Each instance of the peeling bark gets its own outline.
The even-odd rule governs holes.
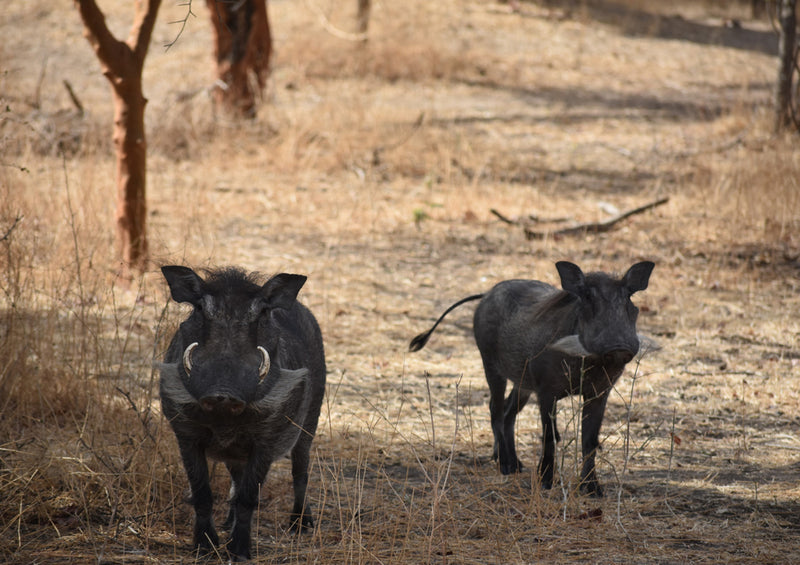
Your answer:
[[[114,106],[114,124],[113,139],[116,150],[116,173],[117,191],[116,230],[125,276],[133,269],[142,272],[146,267],[148,256],[148,246],[146,234],[146,140],[144,124],[144,114],[147,101],[142,92],[142,71],[161,0],[135,0],[135,18],[127,40],[121,41],[113,36],[106,25],[105,17],[94,0],[74,0],[84,24],[84,35],[91,45],[100,62],[102,71],[112,87]]]

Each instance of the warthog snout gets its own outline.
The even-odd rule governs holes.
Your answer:
[[[631,361],[635,357],[635,352],[633,352],[628,349],[617,349],[609,352],[604,355],[603,358],[604,365],[619,366],[624,365]]]
[[[247,405],[245,401],[233,395],[224,393],[217,393],[202,397],[199,401],[201,408],[205,411],[211,413],[216,413],[220,415],[227,415],[236,416],[241,414]]]

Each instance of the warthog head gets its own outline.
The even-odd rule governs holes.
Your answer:
[[[647,261],[634,264],[620,280],[603,273],[592,273],[585,275],[577,265],[564,261],[556,263],[563,289],[578,299],[577,322],[577,333],[562,338],[549,347],[572,356],[595,357],[601,358],[604,366],[624,366],[636,355],[640,347],[640,339],[635,328],[639,310],[631,301],[632,294],[647,288],[654,263]]]
[[[275,309],[290,308],[307,277],[299,275],[279,274],[260,286],[233,271],[222,271],[205,281],[190,268],[178,266],[169,266],[162,269],[174,300],[191,304],[195,309],[178,330],[183,348],[182,362],[177,370],[182,384],[201,409],[211,415],[234,416],[241,414],[249,404],[257,408],[257,401],[266,394],[265,380],[272,366],[271,360],[277,353],[277,336],[269,333],[269,318]]]

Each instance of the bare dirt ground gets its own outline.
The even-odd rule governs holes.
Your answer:
[[[319,12],[340,29],[352,29],[353,2],[270,2],[276,53],[269,91],[253,123],[231,123],[215,115],[205,91],[213,79],[207,8],[199,5],[177,44],[165,50],[186,7],[165,4],[145,70],[149,135],[149,223],[154,267],[128,290],[115,281],[110,97],[72,5],[11,0],[0,15],[3,107],[0,236],[20,213],[25,218],[3,243],[3,386],[0,464],[0,553],[7,563],[190,563],[191,510],[174,439],[160,414],[150,365],[185,310],[169,303],[158,265],[183,262],[197,267],[232,264],[267,273],[290,271],[310,276],[300,298],[317,314],[325,336],[330,382],[315,447],[310,493],[318,528],[298,538],[287,531],[291,479],[287,462],[275,465],[264,488],[254,532],[255,562],[400,563],[787,563],[800,561],[800,292],[800,160],[795,141],[769,135],[776,38],[768,21],[750,21],[744,8],[707,3],[575,2],[556,5],[467,1],[376,3],[366,46],[335,38],[320,23]],[[626,370],[607,408],[598,472],[608,495],[599,501],[575,493],[577,402],[561,401],[561,483],[541,492],[531,472],[503,478],[492,461],[487,389],[471,331],[472,305],[453,312],[421,353],[407,354],[407,343],[455,300],[509,278],[534,278],[558,284],[554,263],[565,258],[588,270],[623,271],[640,259],[657,263],[648,289],[637,296],[641,330],[663,346]],[[668,203],[628,219],[607,233],[527,239],[521,226],[502,223],[490,209],[544,232],[574,222],[597,221],[665,196]],[[532,403],[517,420],[518,452],[533,470],[540,450],[538,412]],[[124,37],[132,15],[128,3],[104,3],[113,30]],[[88,113],[78,117],[61,81],[69,80]],[[220,515],[228,482],[221,467],[214,472]]]

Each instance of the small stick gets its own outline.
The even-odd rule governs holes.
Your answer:
[[[512,225],[517,225],[520,223],[505,216],[497,210],[491,207],[490,212],[503,222]]]
[[[77,96],[74,91],[69,81],[65,79],[63,80],[63,84],[67,91],[70,97],[72,102],[75,106],[81,116],[85,115],[84,114],[84,109],[82,104]]]

